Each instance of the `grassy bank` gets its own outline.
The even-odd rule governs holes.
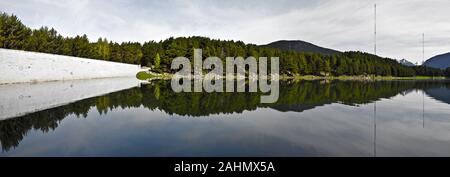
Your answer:
[[[136,74],[136,78],[140,80],[162,80],[171,79],[172,75],[168,73],[161,73],[163,74],[149,72],[143,71],[140,72]]]

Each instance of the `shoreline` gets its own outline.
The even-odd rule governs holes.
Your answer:
[[[382,76],[313,76],[315,75],[294,76],[280,75],[279,78],[281,80],[341,80],[368,81],[372,81],[395,80],[445,80],[450,78],[444,77],[421,76],[407,77]],[[172,78],[173,74],[167,73],[158,73],[142,71],[142,72],[137,73],[136,77],[140,80],[169,80]]]
[[[318,76],[308,75],[306,76],[280,76],[280,79],[284,79],[305,80],[346,80],[367,81],[374,81],[393,80],[444,80],[449,78],[443,77],[438,77],[424,76],[404,77],[384,76]]]

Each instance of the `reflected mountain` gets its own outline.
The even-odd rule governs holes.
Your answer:
[[[445,103],[450,104],[450,84],[444,84],[446,85],[442,85],[439,87],[432,88],[430,89],[426,89],[425,92],[427,95],[437,100],[441,101]]]
[[[18,117],[0,121],[0,140],[3,151],[8,151],[12,148],[17,147],[30,130],[39,130],[45,133],[56,129],[61,121],[70,115],[75,115],[79,118],[86,118],[89,111],[94,108],[101,114],[108,114],[108,112],[119,108],[123,109],[143,107],[150,110],[160,110],[170,115],[176,115],[194,117],[238,113],[255,110],[259,108],[269,108],[284,112],[301,112],[329,104],[336,103],[353,106],[371,103],[383,98],[390,98],[400,94],[406,94],[411,91],[418,90],[425,90],[427,94],[439,100],[449,103],[449,85],[443,81],[380,81],[376,82],[348,81],[318,81],[288,81],[280,82],[280,96],[278,102],[271,104],[260,104],[260,97],[265,93],[174,93],[171,88],[170,81],[158,81],[141,85],[133,88],[81,100],[60,106],[28,114]]]

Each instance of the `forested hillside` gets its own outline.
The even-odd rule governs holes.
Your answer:
[[[430,67],[443,69],[450,68],[450,53],[446,53],[444,54],[438,55],[431,58],[426,61],[425,61],[424,65]]]
[[[2,13],[0,16],[0,48],[24,50],[64,55],[135,64],[140,64],[144,66],[151,66],[159,71],[170,72],[175,72],[170,70],[171,60],[176,57],[181,56],[192,58],[194,48],[199,48],[203,49],[203,57],[213,56],[217,56],[221,58],[240,56],[244,57],[253,56],[257,58],[261,56],[268,57],[280,57],[280,70],[281,74],[293,75],[333,75],[337,76],[344,75],[364,75],[397,76],[401,77],[408,76],[413,76],[417,74],[414,68],[401,65],[395,60],[387,58],[383,58],[366,53],[358,52],[347,52],[330,55],[322,55],[318,53],[311,53],[291,51],[284,51],[269,47],[263,47],[251,44],[245,44],[240,41],[228,41],[211,39],[203,37],[188,37],[170,38],[159,42],[151,41],[141,44],[137,42],[126,42],[118,43],[101,38],[91,43],[86,35],[71,37],[65,37],[59,34],[52,28],[42,27],[38,29],[31,29],[26,26],[15,16]]]

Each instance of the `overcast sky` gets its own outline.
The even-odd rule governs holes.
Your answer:
[[[126,0],[0,0],[0,11],[16,14],[28,27],[37,28],[44,26],[54,27],[57,31],[66,36],[73,36],[79,34],[87,34],[91,40],[95,40],[99,37],[105,37],[119,42],[126,41],[137,41],[142,42],[152,40],[157,41],[171,37],[199,35],[213,38],[241,40],[247,43],[264,44],[283,39],[292,40],[304,40],[318,45],[343,51],[354,50],[373,52],[374,8],[374,2],[378,7],[378,55],[400,59],[405,58],[414,62],[422,61],[422,32],[426,37],[426,58],[439,54],[450,52],[450,0],[302,0],[235,0],[218,1],[208,0],[176,0],[172,1]]]

